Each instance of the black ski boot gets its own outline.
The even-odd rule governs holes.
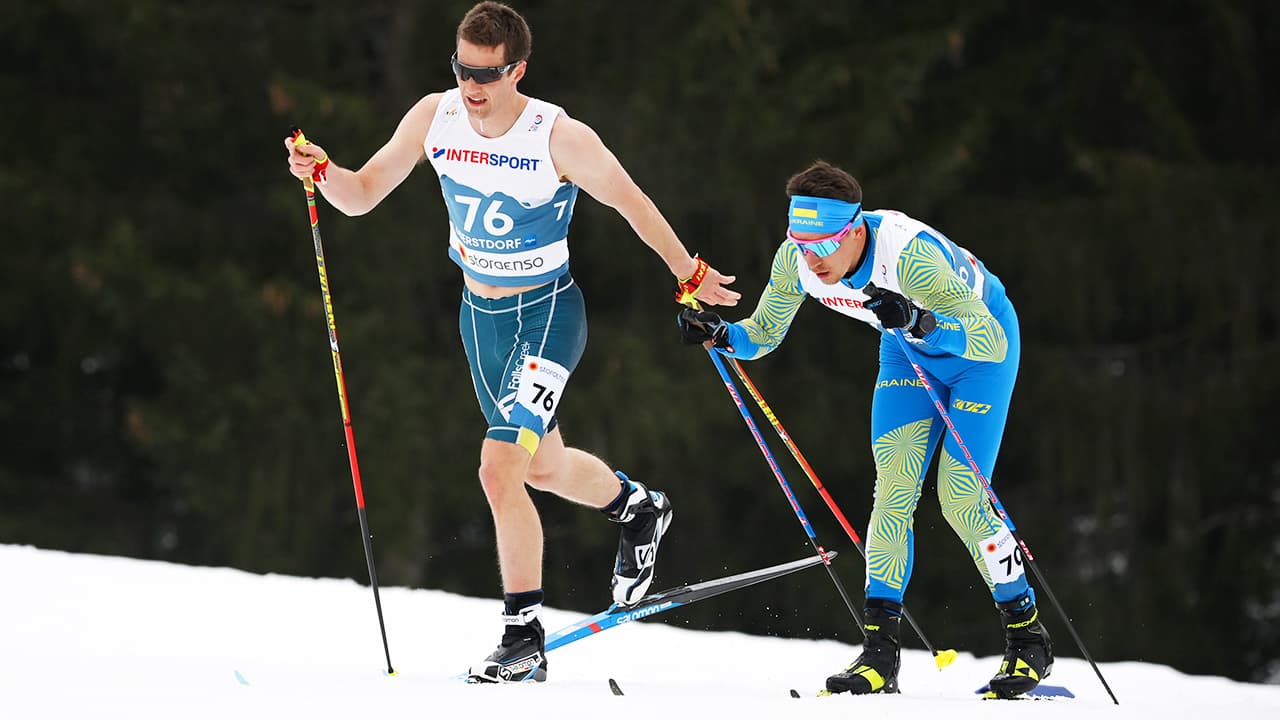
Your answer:
[[[892,601],[871,599],[864,610],[865,639],[862,654],[842,671],[826,678],[826,690],[830,693],[848,692],[855,694],[886,693],[899,693],[898,676],[900,665],[900,646],[899,629],[901,617],[901,605]]]
[[[1010,699],[1034,689],[1042,680],[1050,675],[1054,659],[1052,642],[1049,634],[1038,618],[1038,610],[1033,600],[1028,597],[1006,603],[996,603],[1005,626],[1006,640],[1006,651],[998,673],[990,680],[988,697]]]
[[[502,615],[506,627],[500,645],[481,663],[470,668],[468,680],[472,682],[489,683],[514,683],[530,681],[541,682],[546,680],[545,631],[537,617],[540,604],[522,609],[513,615]]]
[[[647,489],[643,484],[626,479],[622,473],[618,473],[622,481],[629,484],[630,488],[620,509],[615,513],[605,513],[612,521],[622,524],[622,528],[611,586],[614,603],[624,606],[633,605],[644,597],[652,583],[659,544],[664,534],[671,524],[673,513],[670,502],[664,493]]]

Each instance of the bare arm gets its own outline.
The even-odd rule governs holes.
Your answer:
[[[649,197],[638,187],[613,154],[589,126],[563,115],[556,121],[550,141],[552,158],[561,176],[577,185],[598,201],[613,208],[626,219],[641,240],[659,255],[677,279],[687,278],[695,272],[697,263]],[[736,279],[710,268],[697,296],[699,300],[712,305],[736,305],[740,294],[723,286]]]
[[[330,160],[326,182],[317,186],[330,204],[345,214],[351,216],[361,215],[370,211],[401,183],[425,156],[423,143],[442,95],[437,93],[424,97],[406,113],[390,140],[369,159],[357,172],[347,169]],[[296,146],[292,139],[286,139],[291,173],[300,178],[310,176],[315,167],[316,159],[325,157],[324,148],[314,144]]]

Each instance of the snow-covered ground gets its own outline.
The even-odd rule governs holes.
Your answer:
[[[901,696],[790,698],[787,690],[816,691],[828,674],[855,657],[858,648],[831,641],[784,640],[733,633],[695,632],[653,623],[630,623],[551,652],[548,683],[513,686],[469,686],[454,677],[497,644],[499,602],[425,590],[383,587],[381,594],[396,676],[387,677],[371,591],[351,580],[297,578],[0,545],[0,620],[0,718],[334,718],[372,720],[399,718],[593,718],[815,719],[978,720],[1041,718],[1280,718],[1280,687],[1240,683],[1217,677],[1188,676],[1164,666],[1132,662],[1103,664],[1102,670],[1122,704],[1113,706],[1090,667],[1081,660],[1059,657],[1049,683],[1066,685],[1079,696],[1072,700],[983,701],[972,693],[993,672],[998,660],[965,655],[941,672],[924,651],[904,651]],[[549,631],[582,618],[581,614],[548,609],[543,616]],[[626,695],[612,695],[607,679],[616,678]],[[1059,650],[1073,655],[1065,632]]]

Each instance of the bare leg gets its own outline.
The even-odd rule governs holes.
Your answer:
[[[519,445],[486,438],[482,446],[479,476],[494,519],[499,565],[505,593],[516,593],[539,589],[542,585],[541,565],[543,542],[543,532],[538,514],[525,486],[525,480],[530,464],[530,454]]]
[[[524,484],[553,493],[574,502],[595,508],[604,507],[616,498],[620,489],[619,480],[603,461],[584,451],[565,447],[558,428],[545,435],[533,457],[521,446],[485,438],[481,453],[480,479],[494,519],[498,557],[504,592],[517,593],[542,588],[542,568],[543,532],[539,516]]]
[[[625,515],[614,520],[622,523],[621,536],[611,589],[615,603],[631,604],[643,597],[653,579],[653,568],[656,561],[658,544],[670,524],[671,514],[670,503],[663,493],[651,493],[628,484],[626,496],[622,495],[622,482],[602,460],[586,452],[564,446],[559,430],[546,434],[528,469],[527,484],[591,508],[602,509],[618,499],[626,498]]]
[[[584,451],[565,446],[558,426],[544,436],[528,469],[527,482],[531,487],[552,493],[576,503],[599,509],[607,505],[618,496],[620,488],[620,481],[610,468],[600,459]]]

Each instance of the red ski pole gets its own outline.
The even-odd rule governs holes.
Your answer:
[[[335,319],[319,229],[313,176],[302,179],[305,192],[323,301],[346,443],[365,555],[387,664],[386,675],[393,676],[397,674],[391,663],[372,549],[371,533],[369,529],[362,485],[337,336]],[[308,144],[300,128],[294,127],[290,130],[295,145]]]

